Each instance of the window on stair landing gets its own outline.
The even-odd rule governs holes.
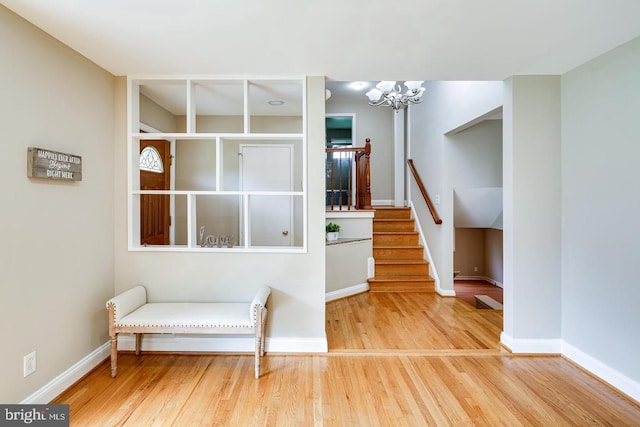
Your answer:
[[[129,249],[138,251],[253,252],[302,252],[306,250],[306,133],[305,78],[234,79],[200,76],[196,79],[182,78],[129,78],[128,105],[129,124],[129,164],[132,169],[129,174]],[[160,226],[154,222],[161,210],[167,219],[168,232],[159,232]],[[167,177],[165,183],[156,183],[159,174]]]

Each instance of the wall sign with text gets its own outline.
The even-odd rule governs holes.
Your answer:
[[[28,177],[43,178],[48,179],[72,181],[82,181],[82,157],[35,147],[28,147],[27,173]]]

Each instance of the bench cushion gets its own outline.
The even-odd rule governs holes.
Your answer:
[[[147,303],[117,321],[115,326],[120,327],[124,326],[171,327],[244,327],[253,328],[252,317],[248,316],[252,303]]]

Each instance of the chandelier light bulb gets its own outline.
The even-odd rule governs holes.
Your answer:
[[[422,84],[425,82],[423,81],[407,81],[403,84],[411,91],[414,92],[420,89]]]
[[[396,87],[396,81],[380,81],[376,86],[365,94],[369,99],[369,104],[375,106],[390,106],[396,111],[411,104],[417,104],[422,102],[422,96],[425,90],[422,85],[425,81],[405,81],[404,86],[408,89],[404,94],[399,83]]]
[[[379,101],[383,94],[380,90],[376,88],[372,88],[372,89],[368,91],[365,95],[369,98],[370,102],[374,103],[378,101]]]
[[[380,81],[376,86],[381,92],[385,93],[389,93],[393,91],[396,83],[395,81]]]

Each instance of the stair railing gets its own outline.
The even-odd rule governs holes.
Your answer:
[[[419,189],[425,201],[433,219],[436,224],[442,224],[442,219],[438,215],[433,205],[426,189],[415,167],[412,159],[408,159],[407,162],[414,178]]]
[[[366,138],[365,147],[326,148],[327,162],[326,204],[329,209],[350,210],[371,209],[370,170],[370,157],[371,149],[370,138]],[[355,205],[352,204],[353,181],[355,178]]]

